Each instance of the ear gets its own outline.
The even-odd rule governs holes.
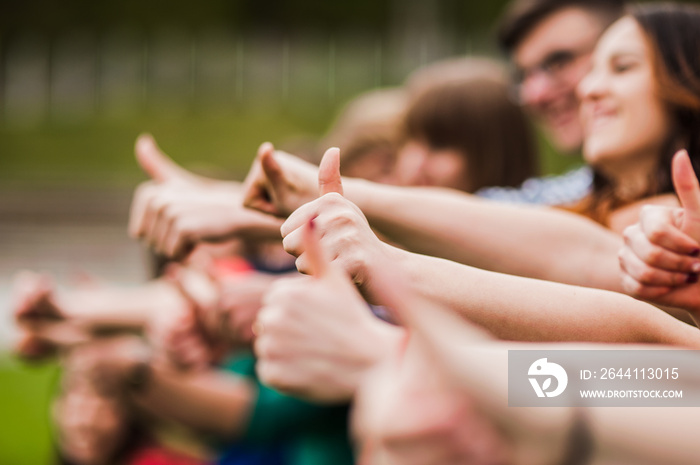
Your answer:
[[[330,192],[334,192],[343,195],[343,190],[342,181],[340,173],[340,153],[338,148],[332,147],[325,152],[320,164],[318,177],[319,185],[319,195],[322,196]]]

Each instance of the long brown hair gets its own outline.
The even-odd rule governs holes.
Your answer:
[[[696,6],[668,3],[652,3],[631,7],[628,13],[642,28],[653,53],[652,68],[655,76],[657,92],[671,115],[674,130],[668,137],[659,156],[657,165],[646,191],[635,199],[621,199],[615,196],[613,183],[599,172],[595,173],[592,194],[575,207],[575,211],[584,214],[601,223],[606,224],[611,211],[642,198],[674,192],[671,175],[671,160],[675,152],[682,147],[687,149],[696,173],[700,172],[700,8]]]
[[[402,127],[402,140],[414,139],[423,141],[435,149],[454,149],[461,153],[467,161],[470,191],[474,191],[486,186],[518,186],[526,179],[537,174],[538,168],[536,147],[534,133],[521,108],[511,101],[504,69],[494,62],[485,63],[484,59],[463,59],[466,72],[442,79],[437,78],[429,84],[424,83],[410,103]]]

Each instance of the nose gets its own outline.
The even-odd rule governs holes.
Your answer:
[[[552,93],[552,83],[550,78],[543,72],[537,71],[526,78],[521,85],[520,92],[520,99],[523,104],[529,106],[536,106],[540,104],[545,103],[549,100]]]
[[[406,185],[415,185],[419,184],[424,168],[428,156],[427,149],[421,144],[413,142],[408,142],[399,153],[397,159],[396,171],[401,184]]]
[[[580,101],[589,100],[594,100],[601,97],[606,92],[606,85],[604,77],[601,73],[592,70],[583,77],[577,88],[577,94],[580,100]]]

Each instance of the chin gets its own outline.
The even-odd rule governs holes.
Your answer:
[[[581,129],[577,123],[575,126],[555,129],[548,128],[549,139],[556,150],[565,155],[570,154],[576,154],[580,152],[583,144],[583,134]]]
[[[583,149],[583,156],[586,162],[591,166],[598,169],[608,161],[613,160],[620,157],[618,151],[614,150],[609,147],[600,144],[586,143]]]

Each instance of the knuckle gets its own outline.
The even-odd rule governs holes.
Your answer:
[[[646,283],[652,283],[656,281],[659,277],[656,271],[648,267],[644,267],[638,274],[637,278],[639,282]]]
[[[654,225],[648,230],[647,237],[650,242],[657,244],[663,241],[668,237],[668,233],[666,229],[663,225]]]
[[[646,262],[652,264],[656,264],[662,261],[665,257],[665,253],[662,249],[654,247],[649,250],[644,257]]]

